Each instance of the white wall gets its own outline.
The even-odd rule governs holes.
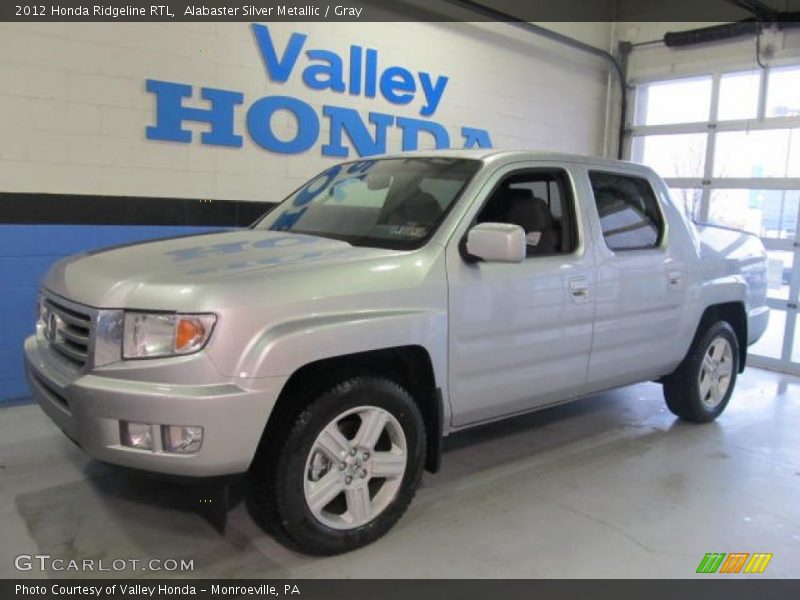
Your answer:
[[[604,50],[611,50],[612,38],[616,23],[610,22],[579,22],[540,22],[534,23],[540,26]]]
[[[634,83],[638,80],[655,79],[665,77],[706,73],[719,69],[757,69],[755,38],[751,35],[723,41],[670,49],[660,43],[635,48],[630,57],[628,72],[630,81]],[[800,58],[800,30],[788,30],[780,33],[776,28],[762,32],[761,47],[762,63],[775,66],[787,63],[796,64]],[[662,39],[665,33],[683,31],[721,24],[717,22],[676,22],[654,23],[619,23],[614,33],[615,39],[639,43]]]
[[[31,192],[259,200],[276,200],[333,159],[321,157],[320,147],[327,137],[326,118],[317,145],[301,156],[272,155],[251,142],[245,131],[245,110],[259,97],[277,94],[296,96],[313,105],[319,115],[324,103],[356,108],[364,117],[369,110],[418,118],[419,102],[400,107],[382,100],[307,90],[296,71],[285,86],[268,81],[249,23],[63,23],[1,23],[0,34],[0,192]],[[447,127],[454,145],[462,143],[458,132],[463,124],[489,130],[495,147],[529,147],[596,154],[603,150],[608,68],[603,62],[496,23],[299,23],[268,26],[282,46],[293,31],[308,33],[307,48],[331,49],[346,58],[350,44],[377,48],[381,65],[394,64],[451,78],[434,120]],[[146,78],[186,83],[198,90],[204,86],[244,92],[245,104],[237,109],[236,131],[244,137],[244,147],[237,149],[200,145],[201,124],[186,124],[195,134],[190,144],[146,140],[145,127],[155,123],[155,98],[144,90]],[[611,35],[609,23],[567,24],[568,29],[599,45],[607,45]],[[295,121],[287,115],[279,125],[283,135],[290,135]],[[399,149],[399,132],[391,129],[389,149]]]

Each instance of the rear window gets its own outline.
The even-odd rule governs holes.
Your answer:
[[[605,172],[589,172],[590,179],[604,239],[609,249],[617,251],[656,248],[660,243],[663,235],[664,225],[656,196],[649,182],[644,178]]]

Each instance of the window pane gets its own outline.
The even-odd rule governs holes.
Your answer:
[[[792,67],[790,68],[777,68],[770,71],[768,79],[768,90],[766,112],[767,117],[775,117],[796,116],[800,115],[800,67]]]
[[[767,273],[768,297],[777,299],[788,300],[789,296],[794,258],[794,252],[790,251],[776,250],[768,250]]]
[[[528,257],[573,251],[576,243],[574,236],[576,229],[574,203],[566,183],[566,172],[559,170],[548,171],[538,170],[534,172],[522,172],[511,175],[500,182],[490,195],[477,218],[477,223],[511,223],[519,226],[525,231],[526,245],[526,253]]]
[[[796,234],[798,211],[800,204],[800,190],[755,190],[750,193],[761,212],[761,225],[759,235],[766,238],[783,239],[794,239]]]
[[[719,106],[717,120],[748,119],[755,118],[757,114],[760,82],[760,72],[745,72],[743,73],[731,73],[721,76]]]
[[[794,239],[797,225],[798,207],[800,203],[800,190],[715,189],[711,191],[709,213],[709,219],[712,223],[753,233],[763,238],[780,239]]]
[[[637,125],[654,125],[705,121],[709,119],[712,81],[711,77],[702,77],[644,84],[637,87],[636,106],[636,117],[635,121]]]
[[[794,338],[792,346],[792,351],[791,360],[794,362],[800,362],[800,314],[795,317],[795,327]]]
[[[663,177],[702,177],[704,172],[707,134],[680,134],[678,135],[665,135],[643,136],[634,138],[632,150],[632,161],[648,165]]]
[[[760,211],[755,208],[750,190],[736,189],[719,189],[711,191],[709,209],[709,222],[713,224],[758,234],[760,229],[761,221]]]
[[[776,130],[722,132],[717,135],[714,169],[714,177],[800,177],[800,129],[778,129]]]
[[[763,356],[777,359],[781,359],[784,333],[786,322],[786,312],[781,310],[771,310],[770,314],[768,327],[760,340],[748,349],[751,355]]]
[[[689,220],[696,221],[699,215],[702,197],[702,188],[671,188],[670,191],[671,196],[676,205]]]
[[[612,250],[624,250],[653,248],[658,244],[663,226],[655,195],[648,181],[641,178],[608,173],[591,172],[590,178],[603,234],[607,245]]]

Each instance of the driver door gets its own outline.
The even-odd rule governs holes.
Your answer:
[[[521,169],[519,165],[499,171],[486,188],[486,193],[464,218],[446,253],[449,291],[449,386],[454,428],[469,425],[524,411],[581,394],[586,384],[595,308],[595,279],[592,254],[586,248],[584,242],[588,228],[583,212],[575,201],[576,191],[572,175],[562,166],[550,167],[535,163]],[[527,198],[541,207],[543,200],[550,211],[550,219],[543,225],[533,217],[514,223],[523,227],[530,243],[549,237],[557,241],[545,251],[529,246],[527,259],[520,263],[469,262],[458,247],[470,227],[478,222],[513,222],[523,214],[536,215],[537,211],[520,210]]]

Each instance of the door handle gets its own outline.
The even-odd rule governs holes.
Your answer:
[[[582,301],[587,299],[589,294],[589,282],[587,278],[582,277],[578,278],[569,279],[569,293],[575,301]]]
[[[671,271],[667,273],[668,282],[671,286],[676,287],[680,286],[682,279],[682,275],[680,271]]]

